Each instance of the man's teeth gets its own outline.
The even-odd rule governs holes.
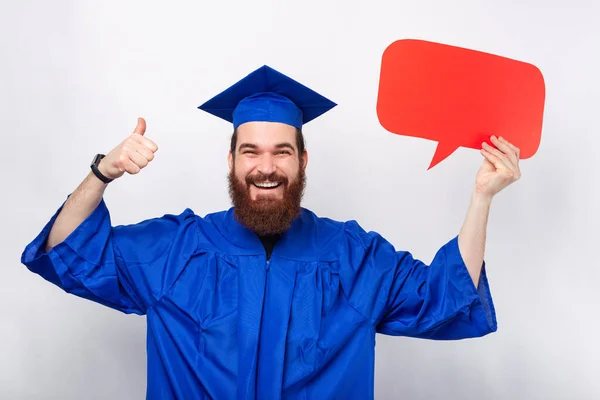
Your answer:
[[[255,183],[254,182],[255,186],[262,188],[273,188],[279,186],[279,183],[276,183],[264,182],[262,183]]]

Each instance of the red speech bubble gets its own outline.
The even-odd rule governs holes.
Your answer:
[[[437,141],[438,145],[428,170],[448,157],[459,147],[478,149],[494,135],[503,137],[520,149],[520,158],[525,159],[534,155],[540,144],[545,95],[545,86],[543,77],[539,69],[533,65],[503,57],[468,49],[414,39],[405,39],[394,42],[383,52],[377,106],[377,115],[382,126],[392,133]]]

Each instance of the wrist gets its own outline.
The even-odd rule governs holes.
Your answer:
[[[106,166],[106,164],[102,162],[102,159],[97,166],[99,172],[103,175],[108,178],[110,178],[109,174],[108,173],[105,168]]]
[[[474,190],[472,194],[471,202],[476,205],[483,206],[487,206],[491,205],[493,199],[493,195],[480,192],[476,190]]]
[[[105,156],[102,154],[97,154],[94,158],[90,166],[92,170],[92,172],[96,177],[98,179],[105,184],[111,183],[110,182],[115,179],[111,177],[107,173],[105,169],[106,164],[100,163]]]

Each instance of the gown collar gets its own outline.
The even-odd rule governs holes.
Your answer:
[[[305,208],[301,208],[301,212],[299,216],[295,218],[290,227],[287,231],[283,233],[275,245],[273,250],[272,257],[282,257],[290,259],[301,259],[312,253],[315,246],[314,217],[313,213]],[[265,250],[258,236],[252,231],[239,222],[235,217],[235,211],[232,206],[224,214],[222,231],[227,241],[233,245],[235,253],[247,255],[266,255]]]

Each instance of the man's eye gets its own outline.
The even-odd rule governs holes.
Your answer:
[[[290,152],[286,150],[282,150],[282,151],[277,152],[277,154],[281,154],[290,155]]]

